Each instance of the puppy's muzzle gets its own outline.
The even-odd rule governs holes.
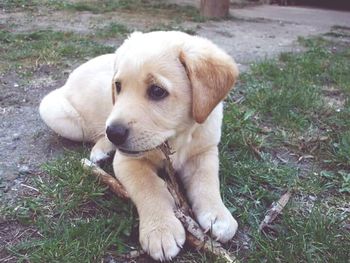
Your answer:
[[[108,126],[106,130],[107,137],[114,145],[119,146],[123,144],[124,144],[128,137],[129,133],[129,129],[122,124],[118,123],[116,123]]]

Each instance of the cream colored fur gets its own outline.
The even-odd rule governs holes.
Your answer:
[[[237,68],[233,60],[223,51],[206,39],[175,31],[171,32],[133,33],[114,54],[108,54],[93,59],[78,67],[69,77],[65,85],[47,95],[41,102],[40,115],[47,125],[60,135],[73,140],[95,142],[90,158],[94,161],[99,161],[116,148],[105,136],[106,127],[116,122],[127,123],[130,133],[125,147],[129,150],[146,152],[133,157],[117,150],[113,161],[114,173],[126,188],[137,208],[140,218],[140,244],[155,260],[168,260],[177,255],[185,240],[185,230],[173,212],[174,202],[163,181],[156,174],[163,162],[163,157],[159,150],[153,149],[167,140],[175,153],[171,156],[174,167],[178,170],[193,210],[202,228],[211,232],[214,237],[223,243],[233,238],[238,224],[224,205],[220,196],[218,171],[219,165],[217,146],[220,140],[222,116],[222,100],[232,87],[238,74]],[[169,96],[159,101],[150,100],[147,95],[147,89],[152,84],[156,84],[169,91]],[[113,83],[117,80],[121,82],[121,92],[117,95]]]

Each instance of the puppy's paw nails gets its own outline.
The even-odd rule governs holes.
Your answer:
[[[232,239],[236,232],[238,227],[237,221],[235,220],[227,209],[224,207],[219,209],[217,208],[212,208],[211,210],[201,211],[197,217],[198,221],[202,228],[206,231],[210,231],[213,237],[217,240],[224,243]]]
[[[186,238],[185,231],[180,221],[174,216],[172,219],[164,218],[163,222],[160,221],[156,224],[152,223],[148,224],[146,223],[141,225],[140,230],[140,242],[142,247],[153,259],[161,261],[170,260],[178,254],[184,243]]]

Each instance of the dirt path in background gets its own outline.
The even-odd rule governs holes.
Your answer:
[[[26,83],[19,83],[20,76],[14,73],[0,76],[0,197],[11,199],[24,189],[21,185],[29,176],[40,170],[40,165],[46,161],[61,153],[64,147],[75,147],[73,143],[58,137],[46,127],[40,119],[37,109],[40,101],[45,94],[63,84],[68,74],[60,74],[61,78],[57,79],[51,76],[57,74],[57,69],[46,66],[37,69],[32,79]],[[330,31],[333,25],[346,26],[350,25],[350,13],[334,11],[291,7],[262,6],[231,10],[233,19],[224,21],[210,21],[203,23],[184,23],[183,26],[195,28],[198,35],[209,38],[230,53],[238,63],[241,71],[247,70],[250,63],[267,58],[273,57],[284,51],[300,51],[300,47],[296,41],[299,36],[306,36],[323,34]],[[6,13],[0,10],[0,26],[11,24],[16,25],[13,30],[20,31],[31,31],[41,29],[52,28],[59,30],[75,31],[81,33],[88,33],[97,26],[113,21],[125,24],[131,29],[143,30],[163,22],[167,22],[167,17],[144,16],[122,13],[91,14],[87,12],[75,13],[57,12],[32,14],[18,13]],[[114,45],[118,47],[119,42]],[[72,64],[71,69],[75,68]]]

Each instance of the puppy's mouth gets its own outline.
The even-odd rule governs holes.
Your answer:
[[[156,147],[144,150],[137,151],[129,150],[122,148],[118,148],[119,152],[123,154],[124,155],[132,157],[139,157],[148,152],[156,149],[160,149],[161,146],[165,144],[167,144],[167,142],[164,142],[158,146],[156,146]]]
[[[146,153],[156,149],[160,147],[158,146],[156,147],[144,150],[137,151],[124,149],[125,148],[118,148],[119,152],[124,155],[126,156],[133,157],[139,157]]]
[[[140,151],[135,151],[127,150],[122,148],[118,148],[119,151],[123,154],[129,156],[136,157],[140,156],[149,151],[152,150],[152,149]]]

